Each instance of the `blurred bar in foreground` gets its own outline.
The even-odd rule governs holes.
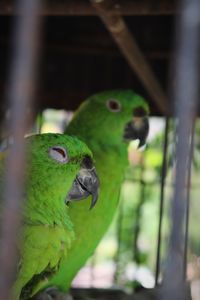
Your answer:
[[[28,110],[32,110],[32,100],[35,78],[35,70],[37,59],[37,46],[39,23],[40,18],[38,16],[43,1],[37,0],[22,0],[17,2],[16,10],[20,13],[13,23],[13,52],[12,63],[10,67],[10,74],[8,90],[8,100],[10,107],[11,115],[8,126],[8,131],[14,140],[14,144],[9,153],[6,163],[6,167],[3,200],[3,204],[1,223],[0,276],[0,300],[11,300],[11,289],[16,271],[17,259],[16,242],[21,219],[20,208],[24,193],[23,184],[24,186],[24,170],[25,162],[24,135],[27,129],[27,114]]]
[[[163,288],[162,299],[179,300],[188,299],[187,292],[187,288],[185,282],[184,259],[184,236],[187,206],[187,190],[186,185],[190,170],[190,153],[192,144],[193,124],[196,114],[196,110],[198,97],[199,75],[199,47],[200,25],[200,0],[181,0],[181,15],[179,16],[176,35],[175,60],[174,69],[176,79],[172,95],[176,106],[175,111],[177,119],[177,141],[175,159],[176,157],[175,184],[175,188],[172,203],[172,227],[170,236],[169,247],[163,282]]]

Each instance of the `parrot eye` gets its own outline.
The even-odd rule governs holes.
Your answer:
[[[68,158],[66,149],[64,147],[58,146],[54,146],[50,148],[49,149],[49,156],[58,162],[62,163],[66,163],[68,162]]]
[[[117,100],[113,99],[109,99],[106,103],[107,108],[112,112],[120,112],[121,110],[121,105]]]

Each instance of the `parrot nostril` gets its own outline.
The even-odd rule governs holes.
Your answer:
[[[138,107],[134,109],[133,110],[133,116],[136,117],[143,117],[147,116],[147,113],[143,107]]]
[[[82,167],[86,168],[87,169],[92,169],[93,167],[93,163],[92,159],[88,156],[85,156],[82,161]]]

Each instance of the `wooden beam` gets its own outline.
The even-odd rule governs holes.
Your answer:
[[[102,56],[114,58],[118,58],[121,57],[121,53],[116,49],[109,45],[110,46],[104,46],[103,44],[95,42],[94,38],[93,40],[92,38],[92,42],[84,42],[84,43],[80,41],[77,43],[72,43],[68,45],[66,44],[50,43],[46,43],[44,47],[45,48],[52,52],[68,55],[72,55],[76,54],[76,55],[95,56]],[[150,60],[156,60],[163,61],[161,60],[167,61],[171,58],[171,54],[170,50],[147,50],[145,51],[144,52],[144,56]],[[6,47],[10,46],[10,40],[6,39],[0,37],[0,44],[1,50],[7,51]]]
[[[174,14],[176,9],[175,6],[175,1],[169,1],[165,0],[161,1],[147,0],[141,0],[137,1],[129,0],[116,0],[113,5],[112,10],[112,16],[117,14],[130,16],[135,15],[165,15]],[[42,15],[61,16],[93,16],[98,14],[94,7],[91,6],[89,2],[82,0],[75,0],[61,1],[57,0],[53,1],[48,0],[50,1],[46,1],[46,5],[43,9],[41,13]],[[14,1],[8,0],[4,0],[0,2],[0,15],[11,15],[16,13],[14,3]]]
[[[52,51],[56,53],[61,53],[69,55],[74,55],[74,54],[78,55],[93,56],[102,56],[114,58],[118,58],[121,56],[119,52],[114,49],[110,47],[101,47],[86,45],[81,45],[83,44],[77,45],[56,45],[51,44],[47,45],[48,50]],[[167,61],[170,59],[170,55],[171,55],[170,51],[164,51],[160,50],[156,51],[152,51],[148,50],[149,51],[144,51],[144,56],[150,60],[161,61]]]
[[[139,48],[136,41],[127,27],[123,19],[120,14],[116,15],[112,15],[114,3],[112,0],[89,0],[96,9],[99,15],[102,20],[116,43],[127,61],[132,70],[136,73],[147,90],[152,99],[159,108],[162,113],[166,113],[168,109],[167,105],[168,101],[166,96],[154,74],[150,66],[142,53]]]

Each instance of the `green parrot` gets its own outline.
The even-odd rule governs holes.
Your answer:
[[[59,271],[50,280],[47,286],[58,286],[64,293],[69,289],[72,279],[93,253],[98,244],[110,225],[118,205],[120,188],[122,183],[125,170],[128,164],[127,146],[127,142],[134,140],[139,140],[139,146],[144,145],[149,130],[148,117],[149,110],[148,105],[144,99],[131,90],[110,90],[93,95],[83,102],[77,111],[76,111],[72,120],[66,129],[66,134],[75,135],[87,144],[92,151],[94,156],[96,169],[101,183],[101,187],[98,204],[92,212],[88,212],[87,205],[87,201],[79,203],[70,203],[69,208],[69,214],[74,226],[77,237],[72,243],[67,256],[61,260]],[[51,289],[49,289],[49,296],[51,293]]]
[[[60,260],[66,256],[76,236],[74,232],[73,222],[70,218],[68,204],[76,200],[80,200],[92,195],[91,208],[96,204],[98,193],[99,181],[93,164],[91,152],[85,144],[74,137],[60,134],[38,134],[26,138],[27,160],[25,174],[25,198],[22,207],[22,216],[23,220],[17,243],[19,261],[16,273],[16,278],[13,288],[13,300],[27,300],[39,291],[52,275],[57,272],[59,268]],[[5,160],[1,160],[1,169],[4,164]]]

